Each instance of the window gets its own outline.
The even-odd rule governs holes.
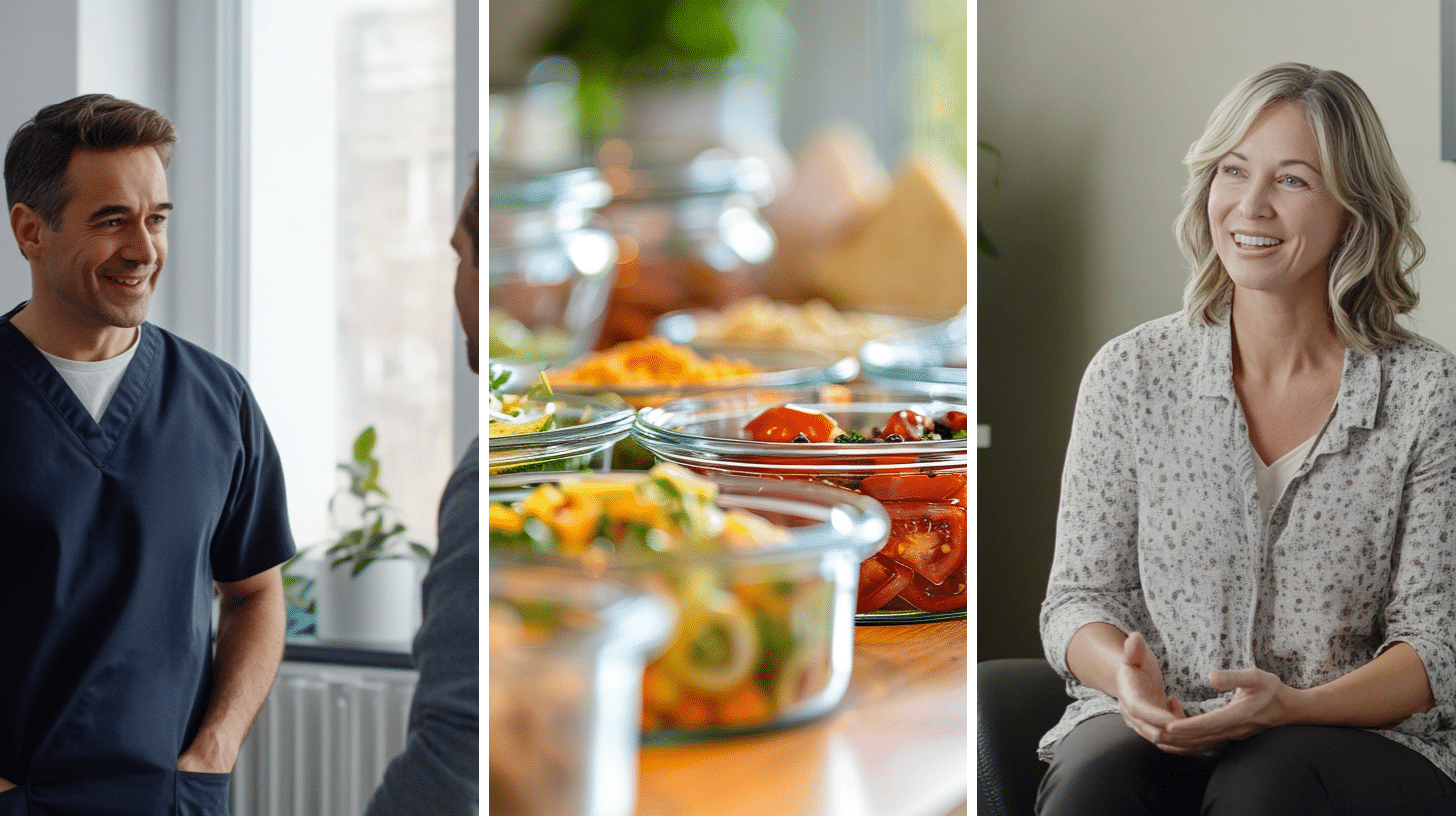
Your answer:
[[[964,170],[966,165],[968,3],[964,0],[851,0],[847,2],[799,2],[786,5],[786,15],[796,34],[790,47],[793,63],[781,95],[781,135],[791,151],[827,122],[846,120],[859,125],[875,144],[881,162],[893,172],[910,149],[937,151]]]
[[[452,394],[458,331],[452,289],[456,258],[448,243],[456,218],[454,0],[252,0],[244,17],[246,154],[247,371],[284,459],[294,534],[302,546],[328,537],[327,502],[339,483],[336,463],[348,457],[353,440],[366,425],[376,427],[382,479],[415,539],[434,547],[437,503],[457,455],[452,442]]]

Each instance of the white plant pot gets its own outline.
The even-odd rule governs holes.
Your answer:
[[[320,563],[314,588],[317,616],[317,636],[322,640],[362,642],[370,645],[408,648],[419,625],[420,615],[420,576],[416,561],[411,558],[374,561],[357,576],[350,576],[351,565],[347,563],[333,570]]]

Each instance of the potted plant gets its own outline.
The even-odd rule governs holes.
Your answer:
[[[388,503],[389,495],[379,483],[380,462],[373,454],[377,436],[374,427],[366,427],[352,444],[352,460],[337,465],[348,476],[348,483],[329,500],[329,511],[340,534],[325,546],[314,587],[319,638],[401,644],[409,641],[418,625],[421,566],[430,560],[431,552],[420,543],[408,538],[406,525],[397,518],[397,510]]]

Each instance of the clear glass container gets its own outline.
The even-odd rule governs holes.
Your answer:
[[[776,249],[776,238],[758,208],[772,198],[772,181],[766,165],[760,159],[740,158],[718,147],[683,160],[642,159],[632,156],[630,148],[619,142],[620,151],[603,150],[603,173],[616,195],[601,211],[619,240],[618,274],[598,348],[649,335],[656,318],[674,310],[699,307],[717,308],[761,289],[760,270]]]
[[[869,497],[829,486],[715,475],[719,507],[744,509],[790,530],[790,540],[782,545],[752,550],[679,552],[632,556],[621,553],[603,567],[607,576],[639,584],[665,587],[678,605],[681,623],[672,645],[646,669],[641,707],[643,738],[647,743],[672,743],[753,733],[800,723],[825,714],[843,698],[852,668],[855,595],[859,563],[882,546],[890,526],[883,507]],[[517,474],[490,478],[490,501],[512,503],[543,479]],[[524,561],[594,569],[599,566],[552,556],[491,550],[492,562]],[[637,481],[643,473],[612,473],[553,478],[552,482],[586,478]]]
[[[864,379],[887,387],[922,388],[928,385],[949,385],[968,386],[968,331],[966,314],[964,310],[955,317],[939,324],[907,330],[866,342],[858,352]]]
[[[859,363],[855,357],[846,357],[826,365],[820,356],[791,350],[758,350],[733,359],[742,359],[758,368],[759,373],[725,381],[676,383],[591,384],[555,382],[553,386],[558,394],[591,394],[606,398],[619,398],[635,409],[658,406],[688,396],[716,392],[729,387],[747,389],[782,388],[800,388],[851,381],[859,374]],[[617,443],[611,457],[613,470],[649,469],[655,459],[628,436]]]
[[[614,445],[627,437],[634,417],[634,408],[610,394],[595,396],[556,394],[549,399],[555,406],[555,428],[534,433],[489,437],[487,441],[489,474],[520,472],[602,470],[610,468],[610,453]]]
[[[788,403],[830,415],[844,431],[856,430],[868,437],[894,413],[910,407],[935,418],[955,411],[966,421],[966,389],[927,385],[921,390],[889,390],[866,384],[808,389],[764,389],[719,393],[683,399],[638,412],[631,438],[659,460],[675,463],[715,478],[727,474],[827,484],[869,495],[882,503],[892,523],[888,540],[880,550],[867,556],[860,568],[857,619],[861,623],[903,623],[965,618],[967,590],[967,514],[968,438],[848,444],[753,441],[743,426],[767,409]]]
[[[591,349],[600,334],[616,271],[617,244],[596,210],[609,199],[610,191],[596,170],[585,168],[536,177],[493,167],[490,180],[489,359],[510,364],[551,364],[572,360]]]
[[[640,735],[637,711],[644,665],[666,644],[676,625],[676,612],[669,599],[617,583],[589,578],[578,573],[523,566],[490,565],[489,647],[489,813],[513,816],[630,816],[636,808],[637,757]]]

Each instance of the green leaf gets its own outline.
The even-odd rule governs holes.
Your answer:
[[[356,462],[370,462],[372,458],[372,452],[375,446],[377,437],[375,429],[372,425],[365,428],[356,439],[353,446],[353,457]]]
[[[502,365],[497,363],[488,363],[488,371],[489,387],[490,393],[498,395],[500,391],[504,388],[505,384],[511,378],[511,373],[509,369]]]
[[[359,557],[355,562],[351,572],[351,577],[356,577],[366,568],[377,559],[369,557]]]
[[[427,562],[431,561],[433,557],[433,553],[423,545],[417,542],[411,541],[409,545],[412,551],[418,556]]]

